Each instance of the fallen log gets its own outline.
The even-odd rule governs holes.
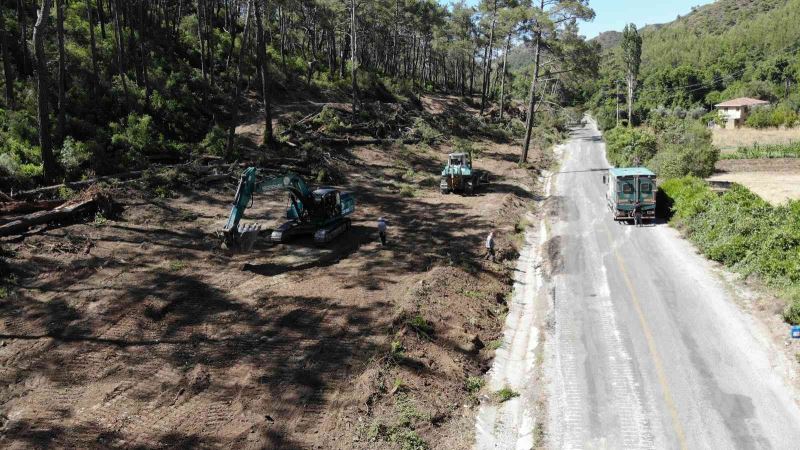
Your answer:
[[[132,171],[124,173],[106,176],[98,177],[91,179],[74,182],[69,182],[56,185],[48,186],[26,191],[18,192],[14,194],[14,198],[23,197],[27,197],[54,192],[62,188],[76,189],[92,185],[102,181],[114,180],[115,179],[122,180],[140,177],[145,171]]]
[[[49,210],[57,207],[64,203],[64,200],[58,199],[59,200],[26,201],[16,201],[0,203],[0,214],[4,215],[11,214],[25,214],[45,210]]]
[[[397,142],[401,142],[404,144],[416,144],[420,142],[419,138],[394,139],[362,138],[328,138],[322,137],[317,139],[318,143],[335,146],[348,146],[371,145],[376,145],[389,144]]]
[[[51,210],[36,212],[19,218],[0,227],[0,236],[9,236],[23,233],[32,227],[73,218],[80,214],[89,213],[107,207],[111,202],[110,198],[105,195],[97,193],[88,198],[82,199],[62,205]]]
[[[233,177],[233,172],[228,172],[230,173],[214,174],[208,175],[203,177],[198,180],[198,183],[203,184],[208,184],[228,179]]]

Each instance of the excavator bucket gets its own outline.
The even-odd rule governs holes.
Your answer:
[[[224,236],[225,245],[228,249],[236,251],[247,252],[251,251],[260,234],[264,230],[261,224],[248,224],[246,225],[242,225],[234,231],[226,232]]]

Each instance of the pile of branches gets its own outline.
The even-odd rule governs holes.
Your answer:
[[[327,103],[315,104],[320,110],[304,117],[286,128],[282,135],[292,146],[308,142],[336,146],[352,146],[400,142],[412,144],[420,141],[413,128],[414,119],[419,116],[419,112],[409,109],[402,104],[392,103],[373,102],[361,104],[361,108],[354,116],[351,104],[339,103]]]

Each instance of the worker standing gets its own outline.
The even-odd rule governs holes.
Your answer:
[[[641,204],[637,202],[634,207],[634,222],[636,227],[638,227],[642,226],[642,217]]]
[[[485,245],[486,249],[486,254],[484,258],[486,260],[491,260],[492,262],[496,262],[495,251],[494,235],[494,231],[491,231],[487,237]]]
[[[378,220],[377,225],[379,235],[381,243],[384,247],[387,243],[387,225],[386,221],[384,217],[380,217]]]

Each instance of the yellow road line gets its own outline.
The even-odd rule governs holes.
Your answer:
[[[654,363],[664,399],[671,416],[673,428],[676,434],[679,445],[682,450],[686,450],[688,448],[686,444],[684,431],[679,418],[677,408],[674,402],[668,383],[661,358],[658,351],[650,328],[645,318],[639,299],[629,276],[623,259],[617,248],[613,246],[614,241],[612,233],[604,221],[603,225],[608,236],[610,245],[623,277],[625,283],[629,291],[634,308],[637,314],[652,358]]]

